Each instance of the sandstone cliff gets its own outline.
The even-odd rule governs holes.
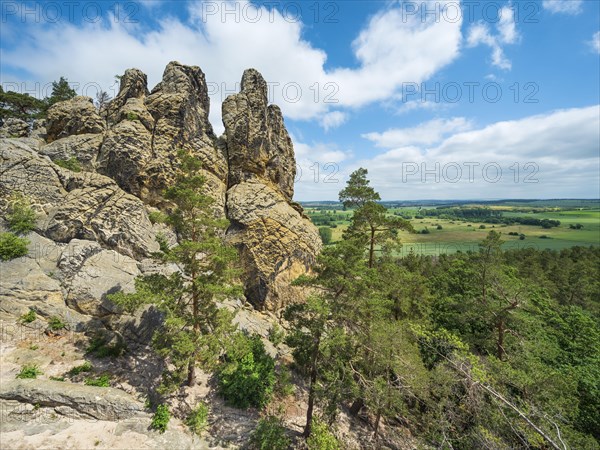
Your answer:
[[[258,309],[276,310],[285,304],[302,298],[301,292],[289,286],[290,281],[308,270],[319,251],[321,243],[317,230],[302,213],[302,208],[293,201],[295,162],[293,147],[279,107],[267,104],[267,83],[256,70],[250,69],[243,74],[241,92],[226,99],[222,107],[225,135],[218,140],[208,119],[210,105],[205,77],[200,68],[172,62],[166,66],[161,82],[149,92],[146,74],[136,69],[128,69],[122,77],[119,94],[100,111],[96,110],[90,97],[79,97],[51,106],[46,121],[31,129],[25,122],[10,119],[1,130],[0,160],[2,165],[0,189],[4,200],[14,191],[22,193],[31,200],[38,215],[37,233],[57,244],[67,244],[75,239],[90,241],[103,250],[111,250],[124,257],[140,261],[158,248],[154,238],[159,229],[148,218],[149,208],[165,206],[160,192],[172,181],[178,167],[177,152],[181,149],[199,157],[208,192],[215,200],[216,214],[228,216],[232,224],[226,237],[239,248],[245,268],[246,298]],[[82,171],[65,170],[63,162],[75,160]],[[70,292],[71,278],[62,282]],[[131,280],[139,272],[130,271]],[[7,205],[0,201],[0,212]],[[94,299],[101,302],[101,292]],[[98,310],[90,305],[85,310]]]
[[[276,310],[286,304],[302,298],[302,293],[296,288],[290,286],[290,282],[308,270],[321,248],[321,241],[317,230],[307,217],[303,215],[301,207],[292,202],[296,166],[292,142],[285,127],[280,109],[274,105],[268,105],[266,81],[255,69],[249,69],[243,73],[240,93],[228,97],[223,104],[222,115],[225,127],[226,147],[229,169],[226,212],[232,224],[227,234],[230,241],[240,247],[246,274],[246,296],[256,307]]]

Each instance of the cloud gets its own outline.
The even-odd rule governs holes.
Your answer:
[[[344,180],[348,175],[343,168],[344,163],[353,157],[352,152],[340,149],[336,144],[319,142],[309,144],[300,142],[292,134],[297,165],[297,170],[295,188],[295,198],[301,201],[327,199],[334,200],[338,199],[338,192],[343,188]]]
[[[571,15],[576,15],[582,13],[583,0],[543,0],[542,4],[543,8],[554,14],[559,13]]]
[[[588,43],[592,49],[594,51],[599,54],[600,54],[600,32],[596,32]]]
[[[467,119],[460,117],[449,119],[434,119],[411,128],[395,129],[391,129],[381,133],[374,132],[361,135],[365,138],[375,143],[376,147],[390,148],[407,146],[419,144],[431,145],[441,141],[443,137],[453,132],[464,131],[471,128],[471,124]]]
[[[346,113],[339,111],[333,111],[325,114],[321,119],[320,124],[324,129],[326,131],[338,127],[347,121],[348,117]]]
[[[503,44],[514,44],[519,41],[520,36],[516,28],[514,12],[510,4],[499,10],[499,19],[496,26],[497,34],[493,34],[488,24],[482,21],[475,23],[469,28],[467,38],[467,47],[475,47],[482,44],[486,45],[492,49],[492,64],[504,70],[510,70],[512,66],[511,62],[506,58],[503,48]]]
[[[453,133],[432,145],[402,136],[396,141],[398,145],[370,159],[358,161],[345,169],[350,171],[357,167],[367,167],[373,186],[381,192],[384,199],[507,198],[596,197],[600,188],[598,151],[600,139],[600,104],[590,107],[555,111],[518,120],[497,122],[482,128]],[[396,130],[380,133],[370,133],[364,137],[388,146],[393,144]],[[474,181],[470,182],[470,169]]]
[[[98,84],[107,92],[114,83],[114,75],[122,73],[126,68],[136,67],[147,73],[151,88],[159,81],[164,67],[171,60],[202,67],[210,84],[212,105],[210,118],[217,131],[222,131],[220,105],[226,96],[237,91],[243,70],[250,67],[258,69],[270,84],[271,100],[280,105],[285,116],[297,120],[326,120],[331,127],[341,120],[341,113],[327,115],[331,109],[356,108],[389,98],[407,81],[418,83],[427,79],[457,58],[462,37],[460,20],[452,23],[438,17],[429,17],[425,22],[417,15],[406,18],[399,4],[390,3],[371,18],[351,44],[357,62],[356,66],[325,69],[327,54],[303,38],[304,25],[283,15],[280,11],[243,0],[236,2],[194,2],[189,4],[189,19],[171,17],[165,9],[155,24],[128,24],[114,20],[106,20],[102,23],[19,24],[19,39],[14,39],[9,48],[2,47],[1,82],[22,81],[47,83],[65,74],[73,82]]]

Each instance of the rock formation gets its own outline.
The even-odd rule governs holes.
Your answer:
[[[303,294],[296,288],[290,286],[290,282],[307,271],[321,248],[321,241],[317,230],[307,217],[303,215],[301,207],[292,202],[296,166],[292,142],[285,127],[280,109],[274,105],[268,105],[266,82],[256,70],[250,69],[243,74],[240,93],[228,97],[222,105],[229,170],[226,213],[232,224],[227,234],[230,241],[240,248],[243,262],[246,272],[246,296],[257,308],[275,310],[290,302],[300,300]]]
[[[106,108],[107,121],[112,125],[102,145],[99,155],[98,171],[111,177],[125,190],[152,204],[160,204],[162,191],[172,180],[178,165],[177,152],[183,150],[201,159],[209,193],[216,201],[216,206],[221,212],[224,208],[227,170],[225,157],[215,144],[216,138],[209,120],[209,98],[204,74],[199,67],[183,65],[172,61],[165,69],[162,80],[149,94],[145,75],[137,69],[127,70],[121,79],[120,93]]]
[[[148,91],[146,75],[136,69],[128,69],[122,77],[119,94],[98,113],[90,97],[77,97],[51,106],[45,123],[36,123],[32,131],[26,122],[8,119],[0,131],[5,138],[0,141],[0,191],[4,200],[14,191],[22,193],[31,200],[38,215],[36,233],[58,245],[66,245],[78,249],[75,256],[62,256],[54,265],[59,275],[55,280],[46,280],[44,289],[56,289],[57,279],[64,290],[61,300],[80,313],[102,318],[113,311],[102,298],[108,290],[121,288],[140,273],[136,265],[158,248],[154,238],[159,228],[148,219],[148,206],[163,206],[162,192],[172,181],[179,165],[177,153],[181,150],[199,157],[209,194],[215,199],[216,214],[228,216],[231,224],[226,237],[239,248],[245,269],[246,298],[258,309],[276,310],[287,303],[301,298],[301,293],[288,284],[299,275],[306,272],[320,250],[321,243],[317,230],[293,200],[295,169],[294,150],[279,107],[268,104],[266,82],[256,70],[250,69],[243,74],[241,92],[226,99],[222,107],[225,135],[218,140],[209,121],[209,99],[204,73],[197,67],[170,62],[165,69],[162,80],[152,91]],[[81,171],[75,173],[52,162],[78,160]],[[111,274],[107,282],[99,282],[103,271]],[[0,201],[0,214],[6,205]]]

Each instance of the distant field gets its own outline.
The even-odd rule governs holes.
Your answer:
[[[548,229],[539,226],[521,225],[486,224],[475,221],[468,222],[435,217],[428,217],[410,220],[415,230],[420,231],[427,227],[429,234],[413,234],[401,231],[400,236],[403,246],[402,253],[414,252],[420,254],[439,254],[460,251],[476,250],[479,243],[492,228],[502,233],[505,241],[504,249],[521,248],[553,249],[558,250],[574,246],[600,246],[600,209],[597,205],[586,202],[583,206],[590,209],[584,209],[573,200],[553,204],[548,201],[537,201],[535,205],[525,204],[497,204],[484,206],[502,211],[503,217],[526,217],[557,220],[561,222],[560,226]],[[337,204],[305,208],[308,214],[319,226],[323,226],[323,220],[331,220],[327,224],[332,226],[333,242],[340,240],[343,232],[348,227],[351,212],[341,210]],[[389,208],[390,215],[395,213],[411,216],[419,215],[419,206]],[[510,236],[511,232],[525,235],[525,239],[520,241],[519,236]],[[578,224],[583,225],[582,229],[572,229],[568,226]]]

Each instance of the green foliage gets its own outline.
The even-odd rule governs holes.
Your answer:
[[[0,235],[0,259],[3,261],[7,261],[27,255],[28,251],[28,246],[30,242],[28,239],[20,237],[10,232],[2,232]]]
[[[42,375],[43,373],[40,369],[38,365],[34,364],[29,364],[31,365],[24,365],[16,376],[17,379],[36,379],[38,375]]]
[[[87,361],[84,363],[69,370],[68,374],[71,376],[75,376],[80,374],[80,373],[92,371],[93,367],[91,363]]]
[[[309,450],[341,450],[342,447],[337,439],[331,432],[327,424],[317,419],[313,419],[311,436],[305,441]]]
[[[112,344],[107,343],[106,337],[101,335],[97,335],[92,338],[86,350],[86,352],[94,355],[99,358],[114,357],[120,357],[126,351],[126,347],[123,341],[120,339],[116,342]]]
[[[208,405],[201,401],[192,411],[188,416],[186,420],[186,423],[192,432],[199,435],[205,430],[208,424],[208,418],[209,410]]]
[[[85,379],[84,384],[89,386],[102,387],[110,387],[110,376],[105,374],[98,377],[93,378],[91,377]]]
[[[284,339],[285,335],[284,331],[279,325],[275,323],[269,329],[268,334],[268,338],[271,343],[276,346],[282,343]]]
[[[240,408],[246,408],[250,407],[263,408],[268,403],[272,396],[275,384],[275,369],[274,360],[267,354],[259,335],[249,337],[242,333],[238,333],[226,354],[226,361],[219,369],[217,374],[218,378],[219,391],[228,404]]]
[[[325,244],[326,245],[330,243],[332,239],[332,231],[330,227],[321,227],[317,230],[319,230],[319,234],[324,245]]]
[[[154,335],[152,343],[158,354],[164,357],[170,369],[164,372],[160,391],[166,393],[174,391],[186,380],[188,385],[194,385],[196,363],[208,370],[214,370],[235,329],[231,313],[216,306],[215,300],[239,295],[242,291],[236,280],[240,273],[237,250],[223,242],[223,234],[228,225],[227,221],[216,218],[213,199],[203,193],[206,180],[199,174],[200,162],[181,150],[178,154],[181,169],[174,184],[164,191],[164,197],[174,205],[165,217],[160,217],[174,229],[178,237],[178,244],[172,247],[168,246],[165,239],[159,237],[160,251],[154,256],[164,263],[176,263],[183,271],[169,276],[158,274],[138,278],[135,282],[136,292],[131,294],[119,292],[108,296],[112,301],[130,313],[147,304],[154,305],[164,316],[164,324]]]
[[[151,428],[163,433],[166,431],[171,415],[168,405],[164,404],[159,404],[152,418],[151,423]]]
[[[4,122],[9,118],[16,118],[26,121],[30,121],[40,116],[44,103],[40,100],[27,94],[23,94],[12,91],[4,91],[0,85],[0,122]]]
[[[27,198],[19,194],[13,194],[9,201],[9,209],[6,217],[10,231],[18,235],[26,234],[35,228],[35,212],[33,211]]]
[[[256,450],[286,450],[290,448],[291,444],[291,439],[286,435],[286,430],[281,419],[275,416],[268,416],[260,419],[250,439],[250,448]]]
[[[49,379],[53,381],[65,382],[65,378],[63,377],[50,376]]]
[[[44,104],[43,111],[45,115],[48,109],[53,105],[59,102],[69,100],[73,98],[77,95],[76,91],[70,87],[67,79],[61,76],[59,80],[52,82],[52,90],[51,94],[48,98],[44,99]]]
[[[19,319],[20,322],[25,324],[26,323],[30,323],[36,320],[37,316],[36,312],[35,311],[30,309],[27,313],[23,314]]]
[[[167,221],[168,217],[166,214],[160,211],[152,211],[148,213],[148,216],[150,220],[153,224],[158,223],[164,223]]]
[[[63,160],[59,159],[53,161],[57,166],[70,170],[74,172],[81,172],[81,165],[78,159],[74,157],[72,157],[67,160]]]
[[[362,207],[367,203],[371,203],[381,200],[380,196],[370,185],[369,187],[370,182],[366,177],[368,173],[367,169],[359,168],[350,175],[347,185],[339,194],[339,200],[343,203],[345,208]]]
[[[48,320],[49,328],[53,331],[58,331],[62,330],[66,328],[66,325],[59,316],[53,316]]]
[[[127,120],[132,121],[139,120],[139,116],[136,113],[132,112],[128,112],[127,115]]]

